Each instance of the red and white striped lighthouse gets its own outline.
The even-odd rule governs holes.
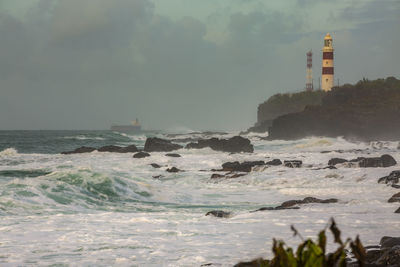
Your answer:
[[[324,39],[323,55],[322,68],[322,74],[321,89],[324,91],[330,91],[332,88],[334,84],[334,51],[332,43],[332,38],[329,33],[327,33]]]

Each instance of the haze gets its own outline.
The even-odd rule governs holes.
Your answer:
[[[400,0],[330,1],[304,0],[278,1],[236,0],[58,0],[0,0],[0,129],[108,129],[112,123],[126,123],[138,117],[146,129],[215,129],[226,130],[247,128],[255,122],[258,104],[277,92],[301,91],[305,85],[305,53],[312,48],[314,52],[314,78],[316,83],[320,74],[320,58],[324,35],[328,32],[332,33],[335,51],[335,76],[343,83],[352,83],[365,77],[371,79],[390,76],[400,77]]]

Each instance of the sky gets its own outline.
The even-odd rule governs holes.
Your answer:
[[[145,129],[184,130],[244,130],[256,122],[257,106],[273,94],[303,91],[306,81],[306,51],[314,51],[314,80],[317,84],[321,69],[323,38],[327,32],[331,33],[335,50],[335,77],[341,83],[354,83],[363,78],[373,79],[391,76],[400,77],[400,0],[144,0],[0,0],[0,130],[31,129],[107,129],[113,124],[126,124],[138,117]]]

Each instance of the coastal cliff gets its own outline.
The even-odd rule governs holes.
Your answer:
[[[257,123],[247,131],[258,132],[266,132],[271,125],[273,120],[281,115],[303,111],[307,105],[321,105],[323,96],[327,93],[320,91],[305,91],[296,93],[276,94],[272,96],[267,100],[258,106],[257,117]]]
[[[400,80],[393,77],[388,78],[371,81],[365,79],[360,81],[354,85],[346,84],[339,87],[335,87],[324,96],[320,105],[307,105],[303,111],[283,115],[273,120],[272,125],[269,129],[269,139],[297,139],[309,136],[323,136],[332,137],[343,136],[347,138],[363,140],[400,140]]]

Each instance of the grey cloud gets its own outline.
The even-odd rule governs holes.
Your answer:
[[[247,14],[238,13],[231,16],[226,29],[229,37],[223,42],[217,44],[205,39],[207,28],[203,22],[190,17],[176,20],[156,14],[153,4],[147,0],[58,0],[41,0],[22,20],[0,12],[0,78],[1,82],[0,113],[0,129],[21,128],[41,129],[45,128],[104,129],[112,123],[125,123],[138,116],[149,128],[167,128],[174,124],[203,129],[245,128],[255,121],[257,105],[270,95],[283,89],[298,89],[304,84],[304,52],[314,40],[318,40],[320,34],[302,35],[303,19],[300,15],[284,15],[278,12],[251,12]],[[311,39],[304,44],[300,42],[305,38]]]

